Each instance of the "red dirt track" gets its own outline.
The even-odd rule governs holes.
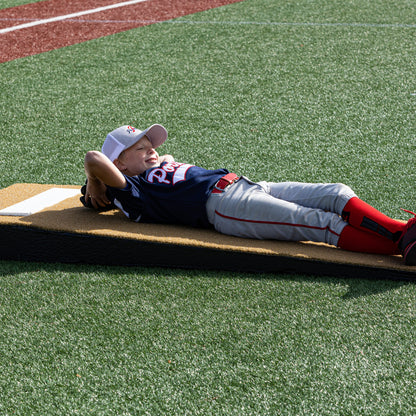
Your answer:
[[[144,2],[77,17],[71,19],[48,23],[4,33],[0,33],[0,63],[31,55],[40,53],[128,30],[156,22],[163,21],[225,5],[238,2],[243,0],[148,0]],[[14,26],[25,24],[37,20],[66,15],[119,3],[126,0],[47,0],[26,5],[0,10],[0,30]]]

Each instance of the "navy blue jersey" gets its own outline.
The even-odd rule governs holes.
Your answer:
[[[128,184],[125,189],[121,189],[109,187],[109,195],[112,202],[126,214],[131,220],[144,222],[184,224],[199,227],[209,227],[206,211],[206,202],[214,186],[218,180],[229,172],[225,169],[215,170],[209,170],[192,165],[175,162],[164,162],[158,167],[152,168],[137,176],[131,177],[125,176]]]

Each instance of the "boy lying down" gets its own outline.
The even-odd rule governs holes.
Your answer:
[[[121,126],[107,135],[101,151],[88,151],[85,158],[86,184],[83,190],[84,195],[81,199],[85,206],[100,210],[116,206],[130,219],[137,222],[179,224],[205,228],[212,227],[220,233],[247,238],[322,242],[350,251],[393,255],[402,254],[406,265],[416,265],[416,214],[406,211],[414,215],[406,224],[388,217],[357,197],[350,187],[340,183],[260,182],[256,183],[243,176],[239,176],[225,169],[209,170],[196,166],[175,161],[172,155],[159,155],[156,150],[167,138],[167,131],[162,125],[155,124],[142,131],[130,126]]]

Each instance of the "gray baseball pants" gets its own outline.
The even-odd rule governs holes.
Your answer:
[[[339,183],[331,184],[287,182],[278,183],[268,182],[254,183],[243,176],[239,181],[226,187],[222,193],[211,194],[208,199],[206,207],[209,221],[220,233],[241,237],[261,239],[270,239],[292,241],[307,241],[322,242],[337,246],[338,240],[342,231],[347,224],[341,217],[342,211],[349,200],[356,195],[348,186]]]

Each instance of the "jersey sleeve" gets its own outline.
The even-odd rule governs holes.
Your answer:
[[[131,180],[128,176],[125,176],[127,182],[127,186],[125,188],[121,189],[109,187],[109,194],[111,195],[111,199],[114,205],[118,208],[130,219],[136,222],[140,221],[143,213],[144,203],[141,197],[141,193],[137,186]]]

